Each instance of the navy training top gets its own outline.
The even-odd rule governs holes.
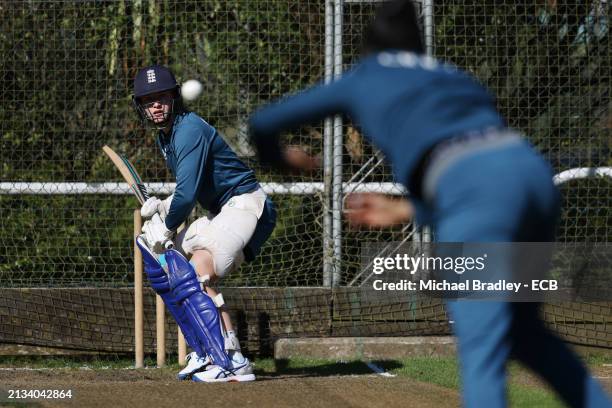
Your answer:
[[[422,158],[430,148],[442,140],[468,132],[506,125],[496,110],[494,98],[485,88],[469,75],[455,67],[438,61],[431,57],[404,51],[391,50],[371,55],[363,59],[336,81],[326,85],[321,84],[267,106],[253,114],[250,120],[250,136],[257,146],[263,161],[278,162],[280,154],[279,135],[280,131],[293,129],[302,124],[313,123],[333,114],[348,114],[363,131],[365,136],[383,152],[392,166],[395,179],[410,190],[412,178]]]
[[[197,202],[213,214],[217,214],[225,203],[233,196],[254,191],[259,187],[253,171],[244,164],[222,138],[216,129],[195,113],[189,112],[179,115],[174,119],[171,135],[166,135],[160,131],[157,138],[157,142],[165,159],[167,166],[176,178],[176,187],[170,209],[165,221],[167,229],[174,230],[187,218]]]

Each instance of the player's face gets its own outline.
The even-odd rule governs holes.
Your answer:
[[[157,124],[165,122],[168,118],[172,109],[173,93],[171,92],[163,92],[159,93],[148,95],[141,98],[141,103],[146,114],[149,120]]]

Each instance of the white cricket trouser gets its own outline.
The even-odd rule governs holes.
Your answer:
[[[261,188],[253,192],[232,197],[221,209],[218,215],[210,215],[197,219],[178,235],[176,245],[190,256],[195,250],[206,249],[213,255],[216,276],[222,277],[227,273],[237,269],[244,261],[243,250],[251,238],[263,211],[266,199],[266,195]]]

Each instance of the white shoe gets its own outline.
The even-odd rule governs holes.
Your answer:
[[[186,360],[187,364],[177,375],[177,379],[182,380],[186,380],[190,379],[192,375],[198,372],[206,370],[212,363],[209,356],[199,357],[196,352],[191,352],[186,356]]]
[[[240,356],[236,356],[230,360],[231,362],[231,369],[225,369],[214,364],[204,371],[197,372],[191,376],[194,382],[246,382],[255,380],[255,376],[253,373],[253,367],[249,360],[240,354]]]

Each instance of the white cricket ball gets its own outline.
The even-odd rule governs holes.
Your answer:
[[[191,79],[184,82],[181,87],[181,92],[182,98],[188,101],[192,101],[198,98],[201,94],[203,90],[203,86],[199,80]]]

